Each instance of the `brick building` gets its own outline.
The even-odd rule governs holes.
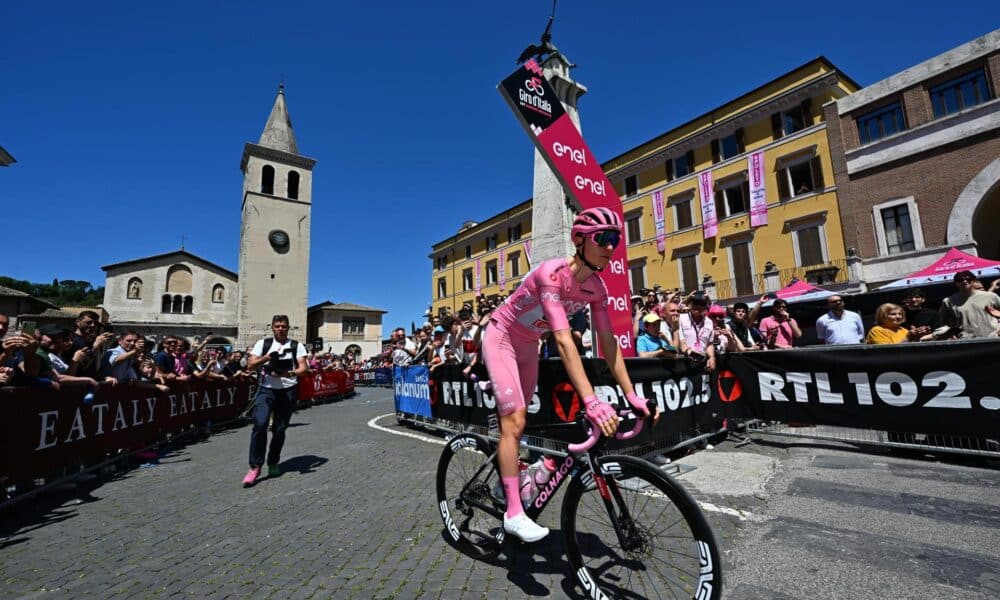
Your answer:
[[[848,252],[862,257],[862,283],[869,287],[905,276],[934,262],[951,246],[988,258],[1000,259],[1000,151],[1000,29],[824,105],[844,237]]]

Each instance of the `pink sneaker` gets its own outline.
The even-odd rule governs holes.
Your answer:
[[[261,469],[260,467],[251,467],[243,480],[243,485],[245,488],[250,487],[254,484],[260,475]]]

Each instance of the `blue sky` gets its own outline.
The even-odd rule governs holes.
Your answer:
[[[314,173],[310,302],[352,302],[387,309],[386,325],[406,325],[419,318],[432,296],[430,246],[454,234],[464,220],[482,220],[531,196],[533,147],[495,89],[526,45],[537,42],[551,8],[549,0],[456,1],[417,2],[6,2],[0,10],[0,144],[19,161],[0,173],[0,199],[5,213],[3,275],[29,280],[80,279],[103,285],[102,265],[178,249],[183,234],[187,250],[236,271],[242,179],[239,166],[243,143],[259,139],[282,75],[301,153],[318,160]],[[999,27],[996,2],[839,2],[835,9],[821,3],[682,3],[655,1],[561,1],[552,40],[578,67],[573,74],[591,90],[580,101],[584,137],[597,156],[605,160],[727,101],[821,54],[865,86]]]

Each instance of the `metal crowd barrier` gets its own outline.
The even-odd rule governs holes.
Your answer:
[[[900,449],[930,453],[945,453],[994,458],[1000,458],[1000,436],[996,439],[962,436],[934,434],[889,432],[876,430],[824,425],[800,425],[756,420],[742,421],[741,426],[751,438],[759,436],[796,437],[861,445]]]

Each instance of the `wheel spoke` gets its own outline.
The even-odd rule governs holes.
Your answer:
[[[610,597],[640,598],[658,598],[662,600],[691,599],[697,590],[701,573],[701,556],[698,547],[699,539],[709,544],[713,562],[718,560],[713,536],[696,503],[668,477],[653,471],[653,467],[645,468],[634,459],[615,457],[622,464],[622,473],[615,476],[617,492],[613,506],[621,527],[621,537],[615,530],[607,507],[596,489],[585,490],[579,485],[570,488],[577,497],[572,503],[571,525],[568,529],[567,553],[574,567],[586,566],[599,587]],[[717,579],[709,598],[717,600],[722,592]]]

